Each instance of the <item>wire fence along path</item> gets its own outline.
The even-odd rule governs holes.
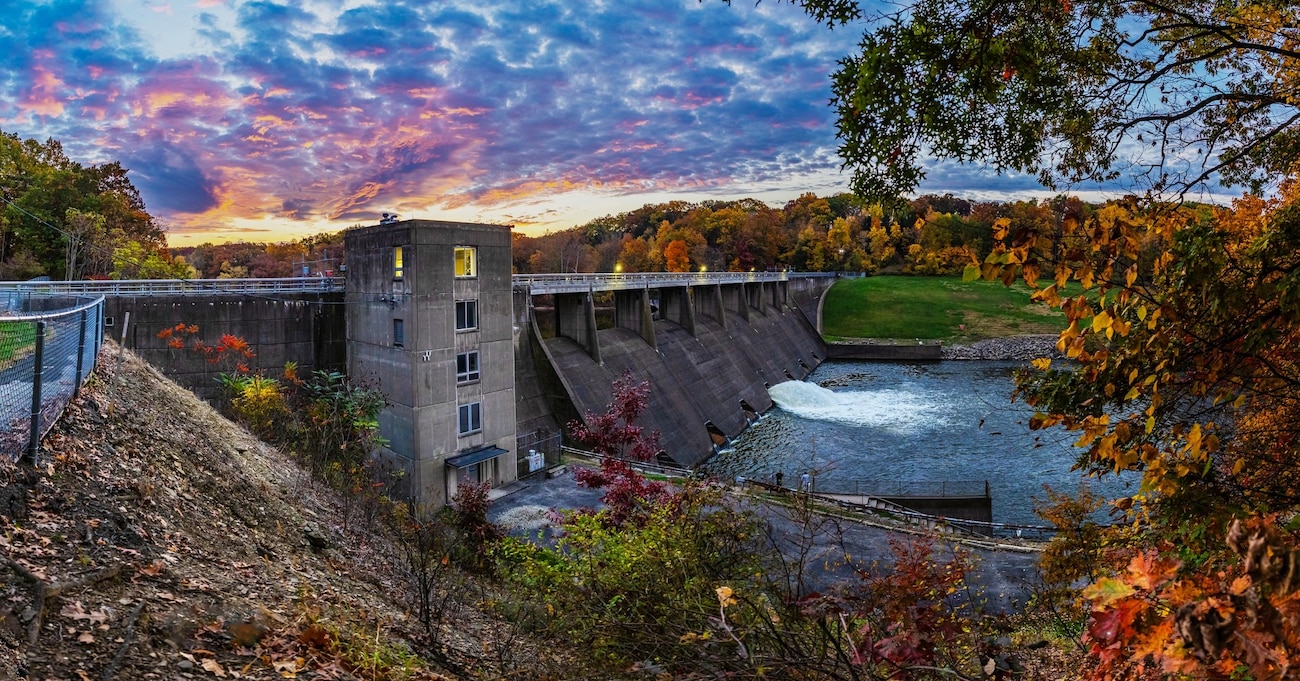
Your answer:
[[[92,372],[102,342],[103,296],[55,295],[11,288],[0,289],[0,455],[16,460],[27,454],[38,465],[39,443]]]

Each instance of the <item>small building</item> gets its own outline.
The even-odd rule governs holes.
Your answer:
[[[444,504],[467,482],[489,482],[494,488],[517,479],[518,469],[515,441],[516,418],[512,332],[511,228],[507,226],[422,220],[387,221],[376,226],[352,228],[345,233],[348,273],[346,294],[348,375],[356,380],[378,386],[389,402],[379,417],[379,434],[388,441],[379,451],[380,460],[404,474],[403,490],[425,502]]]

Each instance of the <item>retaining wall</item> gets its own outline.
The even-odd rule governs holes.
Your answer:
[[[274,300],[244,295],[198,295],[105,296],[106,336],[124,344],[147,361],[163,369],[167,376],[207,399],[217,396],[216,373],[231,368],[214,366],[200,353],[187,349],[173,349],[158,333],[179,323],[198,326],[198,333],[188,338],[198,338],[215,346],[223,333],[239,336],[248,342],[256,355],[249,363],[250,368],[263,370],[269,375],[279,375],[287,361],[298,362],[300,375],[315,369],[343,370],[346,363],[345,324],[343,294],[339,293],[277,293]],[[121,336],[126,323],[126,339]]]

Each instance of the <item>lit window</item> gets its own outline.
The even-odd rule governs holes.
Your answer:
[[[404,347],[404,321],[401,319],[393,319],[393,343],[394,347]]]
[[[478,328],[477,300],[456,301],[456,331],[474,330]]]
[[[476,276],[476,249],[472,247],[455,247],[455,277],[472,277]]]
[[[467,435],[481,430],[481,403],[476,402],[459,406],[458,435]]]
[[[480,380],[479,361],[479,351],[471,351],[469,352],[461,353],[457,355],[457,383],[460,384],[475,382]]]
[[[403,248],[399,246],[394,248],[394,273],[393,277],[395,280],[399,280],[403,279],[404,270],[403,259]]]

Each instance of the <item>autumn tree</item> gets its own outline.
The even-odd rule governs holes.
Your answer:
[[[687,246],[685,240],[674,240],[669,242],[667,246],[664,250],[665,267],[668,272],[686,272],[690,270],[690,258]]]
[[[579,469],[574,477],[582,486],[606,489],[602,501],[609,509],[608,521],[616,525],[641,522],[651,507],[673,505],[675,496],[664,483],[650,480],[634,469],[635,462],[653,461],[659,450],[659,433],[646,431],[635,422],[649,406],[650,384],[646,381],[636,382],[630,372],[625,371],[611,386],[611,400],[605,412],[598,414],[588,411],[582,420],[571,421],[568,425],[570,435],[594,452],[603,456],[599,469]]]
[[[853,169],[853,189],[864,196],[890,200],[911,192],[923,178],[927,155],[985,164],[997,170],[1033,173],[1049,186],[1076,181],[1114,179],[1121,168],[1141,189],[1183,191],[1217,179],[1259,188],[1274,184],[1300,158],[1298,101],[1294,96],[1299,60],[1296,5],[1260,0],[1164,3],[1153,0],[915,0],[881,14],[858,0],[801,0],[810,16],[832,27],[867,22],[859,50],[841,60],[832,85],[843,159]]]
[[[888,200],[916,188],[928,155],[987,164],[998,171],[1031,172],[1047,185],[1124,178],[1140,197],[1111,203],[1090,214],[1055,210],[1048,220],[996,219],[994,250],[968,268],[969,275],[1029,282],[1039,300],[1064,310],[1068,324],[1057,348],[1078,365],[1059,369],[1043,358],[1020,382],[1021,395],[1038,410],[1030,426],[1063,428],[1078,438],[1081,469],[1097,474],[1126,473],[1142,478],[1135,495],[1114,501],[1126,522],[1105,537],[1111,571],[1087,591],[1092,607],[1087,637],[1100,679],[1167,673],[1195,678],[1294,678],[1300,666],[1300,599],[1297,595],[1297,439],[1300,426],[1295,347],[1300,296],[1300,211],[1294,179],[1300,154],[1300,102],[1292,94],[1300,60],[1300,10],[1294,4],[1256,1],[1163,3],[1146,0],[1079,0],[1071,2],[919,0],[874,17],[853,0],[805,0],[810,15],[835,27],[864,18],[870,23],[859,50],[843,60],[832,84],[843,154],[858,192]],[[1229,209],[1183,205],[1180,198],[1215,181],[1276,193],[1272,199],[1245,197]]]
[[[1011,231],[1009,218],[996,222],[1000,245],[968,275],[1010,280],[1019,274],[1039,290],[1034,297],[1065,312],[1068,324],[1056,347],[1078,366],[1058,369],[1047,358],[1035,362],[1038,372],[1020,377],[1020,391],[1037,412],[1030,421],[1031,428],[1061,427],[1077,436],[1080,468],[1098,475],[1127,472],[1142,478],[1136,494],[1113,503],[1130,514],[1131,524],[1109,536],[1112,564],[1127,565],[1089,590],[1094,607],[1088,638],[1105,674],[1124,676],[1148,666],[1195,676],[1226,677],[1243,668],[1258,678],[1287,678],[1300,661],[1300,587],[1289,568],[1300,556],[1290,519],[1300,512],[1300,439],[1300,364],[1295,353],[1300,329],[1300,193],[1291,179],[1272,200],[1246,196],[1229,208],[1212,209],[1131,202],[1105,205],[1087,220],[1065,219],[1063,231],[1073,244],[1043,280],[1034,230]],[[1066,295],[1069,280],[1083,291]],[[1152,259],[1143,255],[1160,243]]]
[[[150,214],[119,162],[85,166],[68,157],[60,143],[52,138],[43,143],[0,131],[0,251],[0,262],[8,272],[45,273],[58,278],[108,275],[113,266],[114,250],[128,239],[141,243],[149,251],[165,246],[164,232]]]

